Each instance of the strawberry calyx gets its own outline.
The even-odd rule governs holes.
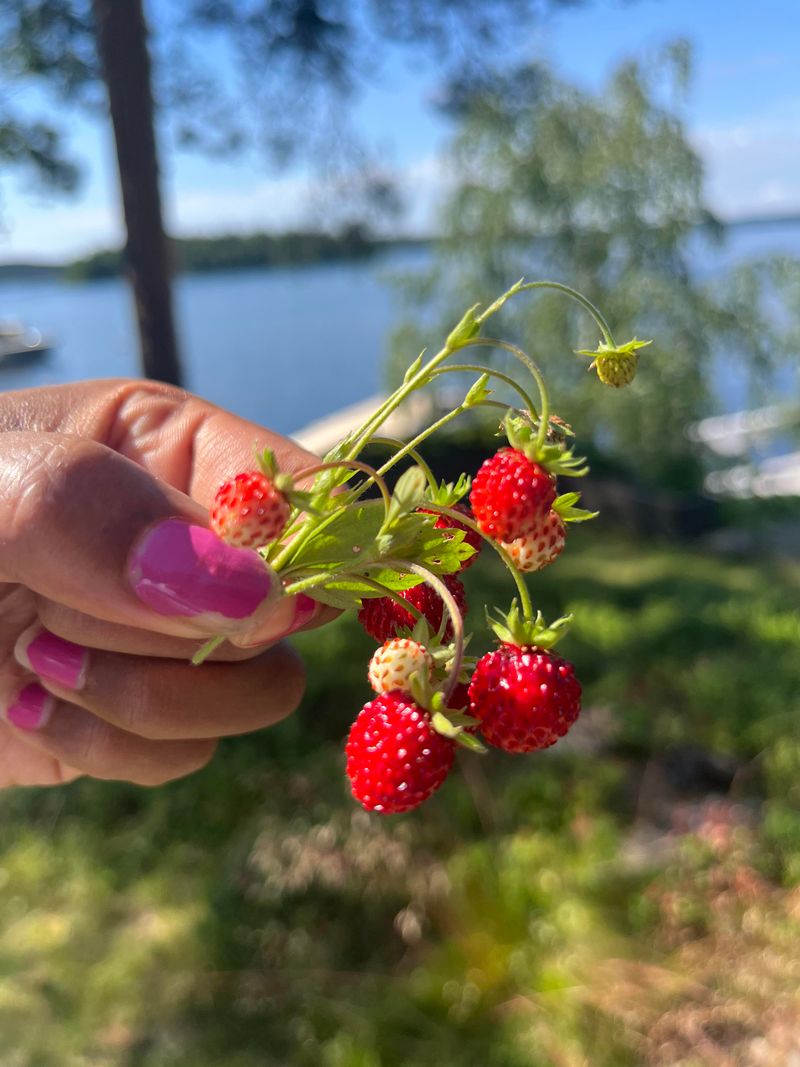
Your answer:
[[[595,350],[576,350],[576,354],[592,358],[589,369],[595,369],[600,380],[605,384],[615,387],[622,387],[631,383],[635,376],[639,359],[639,350],[651,344],[651,340],[645,341],[634,339],[621,345],[612,344],[605,341],[601,342]]]
[[[598,516],[599,511],[589,511],[575,506],[580,498],[580,493],[570,492],[558,496],[552,506],[552,510],[556,512],[565,523],[582,522],[590,520]]]
[[[443,481],[434,490],[429,487],[425,495],[425,502],[443,507],[452,507],[459,503],[469,492],[471,485],[471,478],[463,472],[455,483],[447,483]]]
[[[510,410],[503,423],[505,433],[511,447],[524,454],[529,460],[538,464],[554,476],[563,475],[573,477],[582,477],[588,473],[588,467],[584,457],[576,456],[571,448],[566,447],[565,443],[540,440],[539,429],[530,418]]]
[[[502,643],[519,647],[534,647],[542,649],[551,649],[566,633],[572,620],[572,615],[562,616],[549,625],[539,610],[534,618],[526,618],[520,610],[518,601],[514,598],[508,612],[504,614],[498,611],[494,619],[487,613],[487,621],[491,629]]]

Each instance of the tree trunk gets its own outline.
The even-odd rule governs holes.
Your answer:
[[[150,61],[142,0],[93,0],[98,46],[106,83],[115,138],[123,207],[127,232],[126,259],[134,294],[139,330],[143,372],[146,377],[175,384],[181,384],[181,370],[172,309],[170,254],[162,220]]]

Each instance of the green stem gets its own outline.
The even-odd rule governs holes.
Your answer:
[[[432,503],[426,506],[428,510],[445,515],[466,526],[477,534],[496,551],[509,571],[517,589],[522,607],[525,620],[533,620],[534,614],[529,592],[521,575],[516,567],[510,554],[496,541],[486,535],[471,517],[456,509]]]
[[[548,391],[541,371],[537,364],[529,355],[516,345],[499,339],[491,338],[477,338],[469,344],[482,344],[500,348],[510,353],[523,364],[535,380],[540,398],[540,413],[538,421],[537,445],[540,449],[544,443],[548,429],[550,408]]]
[[[527,391],[509,375],[489,367],[473,364],[451,364],[445,367],[441,367],[432,372],[431,377],[434,378],[450,372],[472,372],[489,375],[503,381],[515,390],[524,402],[527,409],[533,418],[536,418],[536,407]],[[474,346],[479,343],[484,345],[490,343],[481,339],[468,341],[463,347]]]
[[[348,468],[368,474],[370,481],[375,483],[378,487],[384,502],[384,506],[387,513],[391,505],[391,497],[385,482],[374,468],[365,463],[355,460],[344,460],[338,461],[322,462],[297,473],[294,477],[299,481],[312,475],[326,470],[340,468]]]
[[[223,635],[218,635],[211,638],[203,644],[199,650],[193,655],[191,661],[192,665],[197,666],[201,665],[227,638]]]
[[[443,601],[451,621],[453,632],[454,653],[446,686],[443,691],[443,704],[446,709],[458,682],[463,663],[464,653],[464,625],[461,613],[455,600],[450,591],[442,580],[426,568],[418,564],[400,560],[385,560],[383,564],[401,570],[406,570],[418,575],[436,591]]]
[[[578,291],[562,283],[551,281],[535,281],[521,284],[517,291],[519,292],[536,289],[549,289],[563,293],[578,302],[592,317],[603,335],[606,344],[612,347],[616,347],[609,325],[600,311],[591,301]]]
[[[378,475],[383,475],[402,458],[414,450],[431,435],[469,408],[466,408],[463,403],[449,412],[419,434],[382,466],[378,470]]]
[[[413,605],[407,601],[396,592],[369,578],[362,574],[355,574],[344,571],[331,574],[331,572],[319,573],[287,584],[284,588],[285,595],[291,595],[311,589],[323,586],[328,582],[347,577],[352,578],[374,589],[383,597],[390,598],[413,616],[417,621],[422,618],[422,613]],[[383,566],[384,562],[376,562],[370,566]]]
[[[438,483],[432,470],[428,464],[416,449],[410,449],[407,453],[424,472],[429,485],[432,491],[436,492],[438,488]],[[385,436],[371,438],[370,445],[383,445],[395,449],[405,448],[407,446],[403,442],[397,439]]]

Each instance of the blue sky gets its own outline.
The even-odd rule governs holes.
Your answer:
[[[559,13],[521,37],[521,54],[552,59],[559,73],[588,87],[598,87],[621,58],[654,49],[665,40],[686,36],[695,46],[695,83],[685,113],[691,137],[706,163],[708,201],[723,217],[800,211],[800,86],[796,72],[800,50],[800,3],[796,0],[595,0],[588,5]],[[0,261],[24,258],[49,262],[120,242],[121,234],[110,129],[73,114],[66,116],[72,149],[86,165],[86,179],[78,196],[66,199],[32,193],[29,185],[0,174]],[[178,234],[278,228],[304,221],[313,201],[314,179],[302,172],[273,173],[262,158],[215,160],[164,151],[164,191],[169,229]],[[355,119],[388,168],[398,173],[412,208],[406,225],[419,231],[431,227],[443,183],[440,155],[451,129],[431,106],[436,87],[433,69],[394,55],[355,109]],[[21,86],[15,90],[16,103],[33,111],[44,102],[49,114],[58,113],[58,105]]]

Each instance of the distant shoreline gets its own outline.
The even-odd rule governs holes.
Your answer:
[[[335,235],[314,231],[296,231],[279,234],[258,233],[247,235],[232,234],[215,237],[193,237],[173,240],[176,274],[193,274],[240,270],[306,266],[365,259],[386,251],[404,248],[424,248],[435,242],[435,237],[402,237],[380,238],[371,236],[360,226],[354,225]],[[48,280],[57,279],[79,282],[118,277],[124,273],[123,253],[119,249],[98,251],[88,256],[63,264],[41,264],[21,262],[0,262],[0,281]],[[761,229],[800,225],[800,215],[755,216],[723,222],[723,230]]]

